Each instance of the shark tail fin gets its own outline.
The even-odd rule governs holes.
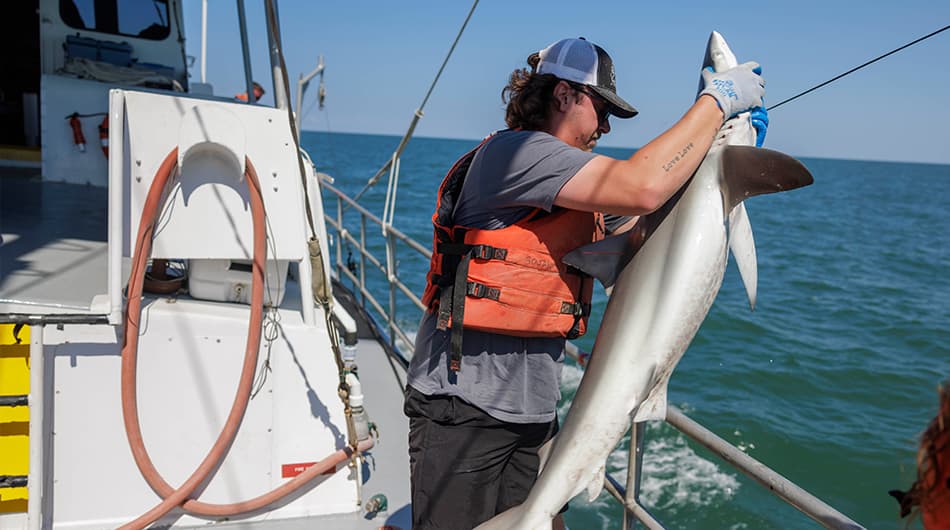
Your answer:
[[[505,511],[476,527],[476,530],[552,530],[553,524],[553,517],[546,517],[541,514],[533,512],[528,512],[525,504],[521,504]]]

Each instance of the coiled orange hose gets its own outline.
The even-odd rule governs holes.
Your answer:
[[[137,408],[136,369],[141,301],[146,265],[150,253],[155,223],[162,206],[162,197],[177,163],[178,149],[174,148],[164,159],[153,180],[143,207],[129,281],[122,356],[121,385],[123,420],[135,462],[147,482],[165,500],[121,528],[126,529],[141,529],[154,522],[178,506],[193,514],[208,516],[228,516],[260,509],[278,500],[299,488],[309,481],[352,457],[354,451],[350,446],[334,452],[293,479],[269,492],[249,500],[231,504],[210,504],[188,498],[222,462],[237,433],[249,400],[259,352],[263,315],[264,270],[266,258],[265,214],[258,176],[250,160],[246,159],[245,179],[249,186],[254,235],[253,239],[252,284],[248,338],[239,386],[225,425],[211,449],[191,476],[177,490],[169,485],[157,471],[144,445]],[[358,444],[357,451],[365,451],[372,447],[374,441],[370,439]]]

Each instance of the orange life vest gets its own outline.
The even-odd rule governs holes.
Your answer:
[[[438,314],[438,329],[452,329],[449,369],[459,371],[461,359],[462,328],[516,336],[577,338],[586,332],[593,285],[592,278],[562,263],[561,258],[573,249],[604,238],[603,215],[561,208],[550,213],[537,209],[521,220],[505,228],[491,230],[460,226],[454,223],[453,212],[471,161],[483,143],[459,159],[448,172],[440,187],[436,210],[432,218],[434,229],[433,251],[423,302],[431,312]]]

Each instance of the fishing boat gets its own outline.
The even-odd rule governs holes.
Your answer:
[[[293,112],[275,1],[264,2],[275,106],[242,101],[189,78],[180,0],[90,2],[36,0],[7,6],[7,49],[26,49],[11,59],[19,75],[4,76],[0,162],[0,348],[0,529],[193,527],[361,529],[410,527],[407,427],[401,408],[412,335],[398,324],[396,297],[421,310],[420,298],[398,277],[397,245],[428,261],[428,249],[392,226],[392,209],[398,184],[399,156],[414,127],[371,182],[389,174],[386,210],[378,216],[333,185],[333,177],[319,173],[299,144],[299,121]],[[751,475],[828,529],[861,527],[672,408],[666,421]],[[663,527],[638,501],[643,428],[634,428],[627,485],[606,476],[606,487],[624,507],[624,527],[638,520],[652,528]],[[253,94],[244,3],[237,4],[247,94]],[[365,275],[374,271],[384,276],[383,288],[374,288]],[[581,360],[585,354],[569,343],[567,353]],[[357,249],[356,258],[342,256],[343,245]],[[368,231],[382,237],[381,245],[368,242]]]
[[[188,78],[180,1],[81,2],[42,0],[19,3],[8,12],[8,46],[24,42],[27,51],[14,58],[20,77],[4,76],[5,105],[3,126],[2,227],[0,310],[3,325],[0,508],[0,528],[203,526],[212,521],[247,527],[302,528],[409,528],[407,429],[401,410],[405,363],[369,331],[368,322],[343,291],[330,287],[327,240],[317,174],[301,154],[287,97],[278,88],[275,107],[244,103]],[[268,5],[271,50],[279,54],[275,5]],[[247,34],[241,1],[241,35]]]

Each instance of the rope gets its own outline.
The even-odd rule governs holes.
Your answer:
[[[455,39],[452,44],[449,51],[422,102],[419,109],[420,114],[422,109],[425,105],[435,87],[437,82],[449,60],[467,25],[477,5],[479,0],[475,0]]]
[[[376,184],[382,175],[389,170],[394,160],[399,158],[412,135],[419,120],[423,115],[423,110],[452,54],[476,8],[478,4],[479,0],[474,0],[469,12],[458,32],[443,62],[431,84],[419,108],[415,111],[409,127],[396,150],[391,157],[387,161],[353,198],[354,201],[359,201],[363,194]]]
[[[784,104],[794,100],[831,83],[852,73],[878,61],[895,53],[936,35],[950,28],[950,24],[942,28],[902,46],[880,56],[824,82],[796,95],[780,102],[766,109],[770,111]]]

